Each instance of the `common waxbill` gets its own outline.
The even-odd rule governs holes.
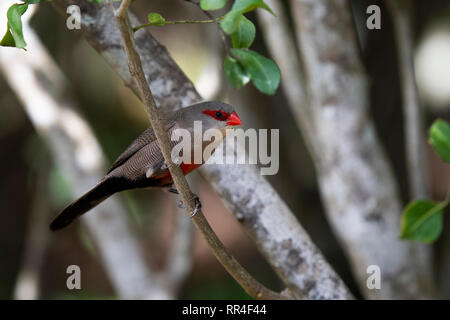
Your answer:
[[[65,227],[72,223],[75,219],[88,211],[115,193],[120,191],[138,188],[156,187],[167,188],[172,192],[177,193],[172,187],[172,178],[168,169],[152,128],[149,128],[133,141],[131,145],[118,157],[106,175],[91,189],[60,212],[50,225],[50,229],[54,231]],[[165,117],[164,122],[165,128],[170,138],[173,131],[178,128],[187,129],[191,135],[191,143],[192,160],[191,164],[181,162],[180,167],[184,175],[188,174],[203,164],[208,159],[202,159],[202,164],[194,164],[194,149],[199,148],[203,150],[208,143],[200,142],[200,145],[194,141],[194,121],[201,121],[203,132],[209,129],[217,129],[221,131],[224,139],[227,128],[234,126],[241,125],[241,121],[230,105],[215,101],[200,103],[183,108]],[[179,142],[172,141],[172,147]],[[218,144],[222,141],[213,141]]]

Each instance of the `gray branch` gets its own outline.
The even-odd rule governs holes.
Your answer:
[[[48,193],[49,165],[45,163],[37,174],[33,199],[27,223],[25,239],[24,240],[25,248],[23,251],[22,265],[18,274],[14,291],[14,299],[21,300],[34,300],[40,298],[41,290],[40,275],[49,241],[50,231],[48,227],[49,213],[51,213]]]
[[[258,247],[279,276],[297,298],[320,299],[347,299],[352,297],[345,285],[328,264],[310,239],[293,214],[268,182],[259,174],[254,166],[230,165],[207,165],[200,170],[202,174],[213,186],[256,243]],[[174,62],[164,47],[157,42],[145,28],[136,32],[135,42],[139,52],[145,74],[150,76],[148,80],[158,107],[173,110],[202,100],[192,84]],[[107,6],[97,5],[82,1],[53,2],[64,15],[67,3],[80,5],[82,14],[82,29],[91,45],[104,57],[134,92],[138,92],[129,73],[125,55],[121,45],[119,32],[114,22],[113,12]],[[131,24],[138,25],[136,18],[131,15]]]
[[[74,110],[76,105],[69,98],[67,81],[37,37],[28,24],[29,11],[24,17],[24,31],[27,41],[27,52],[12,48],[1,48],[0,53],[0,66],[9,84],[22,103],[26,112],[38,133],[48,145],[56,164],[62,168],[73,189],[74,194],[81,194],[90,188],[103,176],[104,158],[93,134],[83,119]],[[124,299],[166,299],[171,297],[159,278],[149,270],[137,241],[129,229],[125,210],[117,199],[110,199],[82,218],[99,249],[103,261],[103,265],[117,293]]]
[[[175,222],[174,231],[172,237],[172,244],[167,259],[167,264],[165,269],[168,288],[175,294],[179,292],[192,268],[193,262],[193,250],[194,230],[192,222],[188,219],[186,219],[186,214],[179,208],[175,213]]]
[[[301,56],[308,87],[299,90],[308,90],[309,103],[300,103],[296,108],[307,108],[315,132],[304,134],[315,138],[310,144],[318,144],[312,150],[318,175],[321,193],[329,219],[351,262],[356,277],[365,296],[371,298],[428,298],[433,290],[429,250],[423,246],[399,240],[400,218],[401,207],[393,174],[378,140],[375,129],[368,110],[368,91],[366,75],[361,62],[348,1],[344,0],[291,0]],[[378,265],[381,270],[381,290],[369,290],[366,285],[368,275],[367,270],[368,265]]]
[[[390,10],[396,36],[396,40],[398,55],[398,61],[401,79],[402,94],[403,98],[403,106],[406,148],[406,160],[408,171],[410,197],[414,199],[422,199],[428,196],[425,174],[425,160],[426,152],[424,142],[423,122],[416,83],[414,68],[413,45],[413,35],[411,22],[412,8],[412,2],[409,0],[387,0],[387,5]]]
[[[183,209],[177,207],[174,218],[175,222],[172,232],[172,241],[171,246],[167,255],[167,260],[165,268],[165,275],[168,287],[175,295],[180,291],[192,268],[193,264],[193,254],[195,230],[193,224],[190,219],[186,219],[186,215]],[[195,177],[187,177],[190,185],[195,187],[197,185]]]

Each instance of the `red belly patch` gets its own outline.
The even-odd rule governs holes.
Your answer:
[[[180,165],[180,169],[181,169],[184,175],[186,175],[188,174],[200,166],[200,164],[189,164],[181,163]],[[156,176],[155,178],[160,179],[160,183],[163,185],[169,184],[172,183],[172,178],[170,173],[167,169],[167,173],[165,173],[161,175]]]
[[[184,175],[186,175],[194,170],[200,166],[200,164],[188,164],[182,163],[181,162],[180,167]]]

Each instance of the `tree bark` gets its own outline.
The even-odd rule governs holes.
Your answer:
[[[305,74],[310,104],[299,104],[298,108],[307,108],[315,131],[306,135],[315,137],[313,152],[322,196],[329,219],[351,262],[353,270],[362,291],[366,297],[388,299],[425,298],[431,297],[434,291],[432,279],[431,264],[427,248],[421,245],[399,240],[401,207],[393,174],[378,140],[373,123],[369,115],[367,81],[364,69],[359,56],[359,50],[348,3],[344,0],[291,0],[299,46]],[[367,286],[367,268],[371,265],[378,265],[381,271],[381,290],[370,290]]]
[[[426,163],[425,159],[426,155],[423,125],[423,120],[415,76],[414,67],[413,44],[413,34],[411,17],[413,3],[409,0],[387,0],[387,5],[390,10],[396,36],[396,40],[398,55],[398,63],[401,77],[402,99],[405,129],[404,133],[406,144],[406,162],[408,170],[409,194],[411,199],[423,199],[428,197],[428,193],[426,179]]]

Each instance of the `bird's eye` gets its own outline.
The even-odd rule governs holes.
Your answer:
[[[201,112],[203,113],[214,118],[215,119],[220,121],[224,121],[228,119],[229,115],[230,114],[221,110],[205,110]]]

